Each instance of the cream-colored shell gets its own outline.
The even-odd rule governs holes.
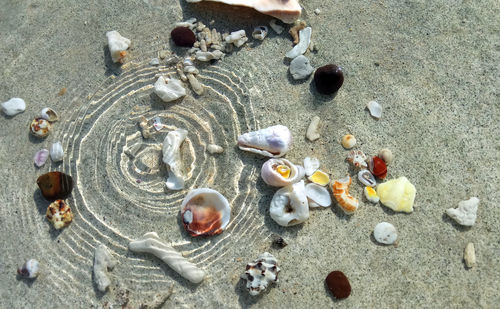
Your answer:
[[[332,200],[331,201],[331,196],[327,189],[324,187],[320,185],[314,183],[310,183],[305,186],[306,193],[307,199],[308,197],[309,206],[310,208],[323,207],[327,207],[331,206]]]
[[[409,213],[413,212],[413,206],[416,193],[416,189],[414,185],[410,183],[406,177],[400,177],[400,178],[391,180],[384,183],[378,185],[376,189],[378,195],[381,203],[388,207],[397,212],[405,212]]]
[[[272,186],[279,187],[283,187],[297,182],[301,180],[304,176],[305,172],[303,166],[295,165],[288,160],[279,158],[271,158],[263,164],[261,171],[261,176],[265,183]],[[284,177],[276,171],[276,168],[281,165],[287,166],[290,170],[290,174],[288,178]]]
[[[292,140],[291,131],[285,126],[281,125],[278,125],[246,133],[238,137],[238,147],[242,150],[251,152],[270,157],[280,157],[286,154],[290,147]]]
[[[309,208],[303,179],[299,182],[279,189],[274,195],[270,205],[270,214],[272,219],[282,226],[290,226],[302,223],[309,218]]]

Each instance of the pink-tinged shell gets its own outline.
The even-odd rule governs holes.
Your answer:
[[[34,159],[34,163],[37,167],[41,167],[45,164],[47,160],[49,155],[49,151],[46,149],[41,149],[35,154]]]
[[[238,137],[238,147],[242,150],[247,151],[274,158],[281,157],[287,153],[292,143],[292,136],[290,130],[285,126],[281,125],[277,125],[255,131],[250,132],[243,134]]]
[[[261,176],[265,183],[272,186],[277,187],[283,187],[295,183],[299,181],[304,177],[305,171],[303,167],[298,165],[295,165],[288,160],[284,159],[276,159],[272,158],[265,162],[262,167],[261,172]],[[280,165],[284,165],[290,167],[290,174],[288,178],[285,178],[275,170]]]

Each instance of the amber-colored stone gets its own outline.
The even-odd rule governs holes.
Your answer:
[[[334,297],[338,299],[342,299],[346,298],[350,295],[351,291],[351,287],[348,278],[340,271],[333,271],[329,273],[325,281],[329,289],[332,293]]]
[[[37,179],[37,183],[40,189],[42,194],[47,200],[64,199],[70,195],[73,188],[73,182],[72,177],[68,175],[58,171],[54,171],[42,175]]]

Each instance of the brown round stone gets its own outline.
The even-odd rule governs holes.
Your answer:
[[[193,47],[194,43],[195,43],[196,39],[195,35],[193,31],[187,27],[175,27],[171,32],[171,37],[174,42],[176,46],[185,47]]]
[[[340,271],[333,271],[329,273],[325,281],[329,289],[332,293],[334,297],[338,299],[342,299],[346,298],[350,295],[351,291],[351,287],[348,278]]]
[[[329,95],[333,94],[339,90],[343,83],[344,79],[342,70],[339,66],[332,64],[328,64],[317,69],[314,75],[314,81],[318,92],[325,95]]]
[[[54,171],[42,175],[38,177],[37,182],[42,194],[47,200],[64,199],[70,195],[73,188],[73,182],[72,177],[68,175],[58,171]]]

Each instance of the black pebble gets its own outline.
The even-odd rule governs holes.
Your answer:
[[[329,95],[333,94],[339,90],[343,83],[344,79],[342,69],[336,65],[332,64],[328,64],[317,69],[314,75],[314,81],[318,92],[325,95]]]
[[[196,39],[194,32],[187,27],[175,27],[171,32],[171,37],[174,42],[177,46],[184,47],[193,47],[194,43],[195,43]]]

